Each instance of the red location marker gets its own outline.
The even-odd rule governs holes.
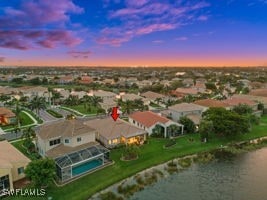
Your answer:
[[[118,107],[114,107],[112,108],[112,112],[111,116],[115,122],[117,120],[120,114],[118,114]]]

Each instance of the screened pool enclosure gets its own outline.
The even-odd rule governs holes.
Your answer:
[[[63,182],[64,182],[83,174],[96,169],[108,163],[110,163],[109,156],[109,150],[104,147],[100,145],[95,145],[73,152],[69,153],[59,157],[55,158],[55,160],[57,171],[57,175],[62,183]]]

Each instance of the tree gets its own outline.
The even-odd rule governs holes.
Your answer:
[[[181,117],[179,121],[179,124],[180,122],[183,126],[184,124],[184,132],[187,133],[195,133],[196,131],[196,127],[193,121],[187,117],[185,116],[183,117]]]
[[[67,99],[65,99],[64,103],[69,106],[74,106],[79,104],[79,100],[78,96],[70,95],[69,96]]]
[[[199,131],[198,129],[201,139],[201,141],[203,142],[205,141],[206,143],[209,139],[209,136],[212,135],[213,131],[214,133],[214,129],[213,122],[212,121],[204,120],[203,119],[200,123],[199,127]]]
[[[262,110],[263,112],[264,108],[264,104],[260,102],[258,105],[258,110]]]
[[[130,145],[126,145],[123,152],[123,156],[122,154],[124,160],[131,160],[136,159],[138,158],[139,150],[138,146],[134,144],[128,144]]]
[[[170,125],[168,128],[167,126],[167,130],[168,136],[174,137],[180,135],[181,133],[181,127],[178,126],[174,124]]]
[[[45,187],[52,183],[53,180],[55,176],[56,166],[54,160],[49,158],[47,158],[43,159],[35,160],[29,163],[25,170],[26,177],[27,177],[32,181],[34,185],[38,187],[42,186]]]
[[[39,112],[41,109],[45,109],[46,108],[45,99],[44,97],[40,97],[36,96],[30,101],[30,105],[29,105],[31,109],[36,111],[36,115],[37,113],[39,116]]]
[[[220,136],[224,136],[228,137],[230,136],[234,137],[238,135],[239,134],[248,132],[250,127],[249,118],[246,116],[239,115],[238,113],[231,111],[227,110],[224,108],[211,108],[204,112],[203,115],[203,119],[205,120],[212,121],[213,123],[214,129],[214,133]]]
[[[33,152],[35,150],[35,146],[33,142],[32,141],[32,137],[35,137],[35,133],[33,129],[30,127],[28,128],[23,130],[22,138],[24,139],[23,141],[23,145],[29,150],[27,151]]]
[[[234,106],[233,111],[240,115],[248,115],[252,114],[253,111],[251,107],[250,107],[246,104],[240,104],[236,106]]]
[[[152,130],[152,132],[151,137],[164,138],[164,127],[161,126],[157,124]]]
[[[125,113],[129,114],[134,110],[133,101],[127,100],[124,102],[122,102],[122,109],[123,113]]]

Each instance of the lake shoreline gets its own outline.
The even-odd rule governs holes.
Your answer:
[[[152,185],[162,178],[165,178],[172,175],[174,173],[178,173],[188,168],[193,164],[204,163],[208,163],[214,159],[198,161],[197,162],[197,158],[206,153],[210,154],[214,151],[222,150],[230,152],[235,155],[238,154],[248,152],[267,147],[267,137],[265,136],[259,138],[238,142],[217,148],[212,149],[207,151],[191,154],[180,157],[175,158],[161,164],[150,167],[120,181],[112,185],[101,191],[96,193],[91,197],[87,200],[96,200],[105,199],[104,195],[113,195],[115,200],[127,199],[135,193],[142,190],[151,185]],[[145,178],[149,174],[155,177],[156,173],[156,178],[148,184],[141,184],[141,186],[137,186],[141,182],[136,181],[137,177]],[[130,186],[136,188],[131,191],[120,191],[120,188],[124,188],[128,189]],[[184,161],[185,160],[190,160],[190,164],[183,166],[180,161]],[[100,198],[101,195],[104,198]]]

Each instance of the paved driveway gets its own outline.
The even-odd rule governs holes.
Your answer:
[[[40,118],[44,121],[44,123],[58,120],[58,118],[54,117],[48,113],[44,110],[40,110],[39,114]]]

